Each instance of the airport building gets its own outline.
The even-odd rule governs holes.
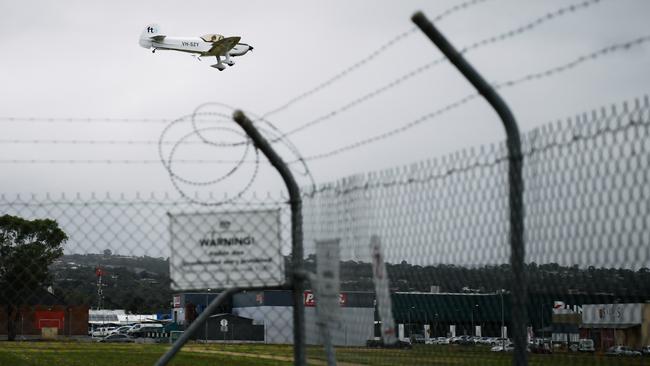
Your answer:
[[[597,349],[605,350],[610,347],[616,345],[623,345],[638,349],[643,346],[650,345],[650,303],[615,303],[611,304],[598,304],[582,305],[582,311],[581,338],[588,338],[593,339]]]
[[[72,337],[77,336],[86,336],[88,331],[89,309],[87,305],[69,304],[46,290],[40,290],[34,292],[17,307],[14,316],[14,323],[18,339],[51,338],[62,336]],[[10,314],[7,313],[7,304],[0,299],[0,339],[7,335],[9,318]]]
[[[418,334],[426,337],[449,337],[465,335],[498,337],[503,334],[507,335],[511,315],[510,294],[492,293],[485,294],[475,293],[404,292],[396,292],[391,295],[394,316],[399,338],[408,338],[413,334]]]
[[[264,324],[266,343],[293,343],[293,306],[292,295],[290,291],[253,291],[240,293],[233,296],[233,302],[232,313],[241,317],[250,318],[259,324]],[[373,292],[342,292],[340,298],[340,320],[338,324],[331,324],[331,338],[334,345],[347,346],[364,346],[368,340],[373,338],[375,313]],[[308,344],[322,344],[320,332],[317,326],[316,301],[311,291],[305,291],[303,299],[305,307],[306,329],[306,340]]]
[[[293,300],[291,291],[281,290],[261,290],[259,291],[246,291],[235,294],[226,300],[210,317],[207,326],[203,326],[197,334],[197,339],[259,341],[275,344],[293,344]],[[374,292],[342,292],[340,298],[340,322],[331,326],[331,336],[334,344],[344,346],[364,346],[368,339],[373,339],[373,326],[375,318]],[[172,321],[187,327],[220,293],[211,292],[181,293],[173,295]],[[303,295],[306,323],[305,322],[307,344],[321,344],[321,333],[317,326],[316,301],[312,291],[305,291]],[[221,323],[224,319],[226,324],[222,333]]]

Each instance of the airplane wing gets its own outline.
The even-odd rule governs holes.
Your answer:
[[[242,37],[227,37],[213,43],[212,47],[206,53],[213,56],[223,56],[234,47],[237,45],[241,38]]]

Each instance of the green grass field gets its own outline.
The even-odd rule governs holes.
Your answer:
[[[153,365],[169,346],[156,344],[108,344],[73,342],[0,342],[0,366],[36,366],[45,365],[86,366],[90,365],[105,366],[130,366]],[[336,348],[337,360],[341,366],[364,365],[416,365],[420,366],[439,365],[468,365],[502,366],[511,365],[511,354],[493,353],[484,348],[478,347],[448,346],[425,346],[421,345],[409,350],[387,350],[360,348]],[[286,345],[235,344],[190,344],[185,346],[170,364],[175,366],[230,365],[292,365],[293,347]],[[642,365],[650,365],[650,358],[608,357],[600,355],[572,354],[554,354],[552,355],[530,355],[529,365],[573,366],[584,365],[619,365],[623,366]],[[325,358],[321,347],[309,347],[308,352],[309,365],[325,365]]]

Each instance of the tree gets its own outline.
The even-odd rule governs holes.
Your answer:
[[[51,278],[48,268],[52,262],[63,254],[62,244],[67,240],[67,236],[59,227],[56,221],[49,219],[41,219],[29,220],[9,215],[0,216],[0,305],[6,305],[8,340],[15,340],[19,305],[27,300],[29,296],[40,290],[45,286],[51,284]]]

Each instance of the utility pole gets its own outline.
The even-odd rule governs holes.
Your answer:
[[[102,286],[103,288],[102,282],[103,272],[101,268],[102,267],[97,266],[95,272],[97,279],[97,284],[96,282],[97,290],[97,310],[101,310],[103,306],[103,291]]]

